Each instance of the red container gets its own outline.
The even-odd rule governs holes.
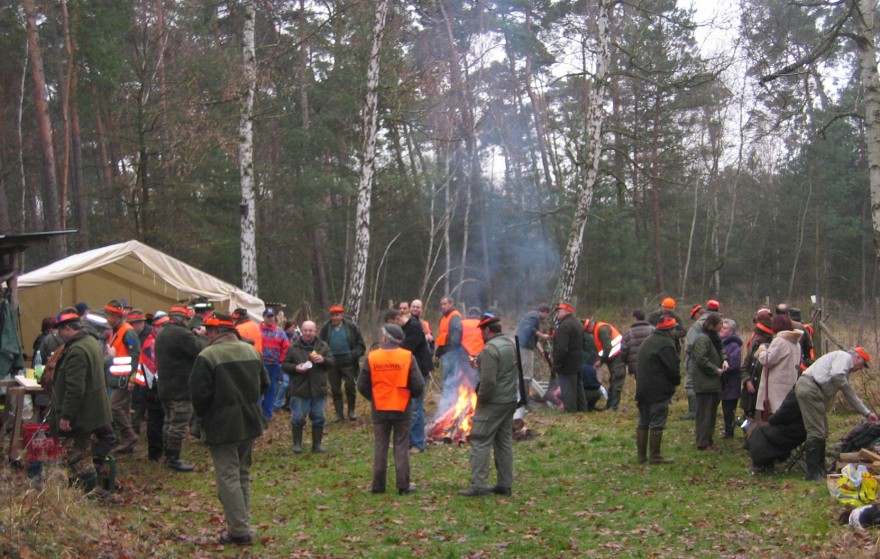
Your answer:
[[[46,422],[41,424],[35,423],[23,424],[23,445],[27,452],[27,460],[31,462],[57,460],[60,453],[60,445],[58,439],[53,437],[48,436],[49,430],[49,426]]]

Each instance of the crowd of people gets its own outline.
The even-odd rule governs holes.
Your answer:
[[[746,417],[768,424],[785,403],[798,406],[806,437],[808,480],[824,476],[827,400],[840,390],[854,409],[876,424],[879,418],[856,396],[847,375],[868,365],[872,358],[861,346],[815,359],[810,326],[802,323],[799,310],[783,305],[755,312],[752,332],[744,342],[733,319],[725,318],[716,299],[692,308],[688,327],[676,313],[676,300],[667,297],[649,316],[641,309],[633,312],[633,322],[623,334],[609,322],[579,319],[571,303],[541,304],[522,318],[514,335],[504,333],[498,315],[473,309],[464,318],[451,297],[443,296],[435,338],[420,300],[404,301],[384,314],[380,342],[369,352],[360,329],[338,304],[328,308],[329,319],[320,327],[310,319],[298,324],[284,319],[282,309],[267,305],[258,324],[243,307],[225,315],[203,298],[150,315],[116,298],[96,311],[83,302],[43,321],[43,331],[34,343],[34,359],[46,364],[43,382],[51,397],[35,402],[57,433],[71,440],[67,463],[70,479],[88,492],[96,491],[99,470],[109,455],[135,451],[145,420],[148,458],[182,474],[195,470],[181,455],[187,435],[198,438],[209,447],[227,523],[221,542],[246,546],[254,540],[249,521],[249,473],[254,443],[280,408],[290,410],[292,453],[302,454],[306,419],[311,425],[311,452],[322,454],[327,408],[333,422],[357,421],[357,393],[369,401],[374,435],[373,494],[386,492],[389,448],[392,439],[396,489],[401,496],[418,490],[410,481],[410,455],[426,451],[424,392],[437,360],[443,385],[469,378],[477,397],[470,440],[471,466],[469,487],[458,492],[464,497],[513,494],[513,418],[532,388],[547,402],[567,412],[595,411],[603,395],[607,412],[619,411],[627,372],[635,378],[637,409],[636,442],[638,463],[665,464],[673,459],[660,453],[671,402],[683,375],[689,410],[683,419],[693,419],[696,449],[714,452],[718,406],[722,406],[722,438],[732,438],[738,404]],[[546,360],[551,376],[549,387],[535,381],[535,360]],[[497,470],[496,485],[489,484],[491,462]]]

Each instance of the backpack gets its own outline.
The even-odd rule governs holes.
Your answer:
[[[861,449],[869,446],[880,438],[880,424],[873,424],[869,422],[863,422],[851,430],[842,441],[841,452],[856,452]]]
[[[42,376],[39,381],[41,386],[47,390],[52,387],[54,380],[54,376],[58,361],[60,360],[65,348],[65,344],[62,344],[51,354],[44,368]]]

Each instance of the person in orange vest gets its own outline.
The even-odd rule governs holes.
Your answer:
[[[110,399],[114,430],[117,432],[117,439],[121,442],[113,449],[114,453],[131,452],[139,439],[132,427],[130,415],[131,403],[131,392],[135,388],[128,383],[137,371],[140,351],[140,345],[137,333],[131,325],[126,322],[122,303],[113,299],[104,308],[108,322],[113,332],[109,342],[113,359],[110,369],[110,384],[111,392]]]
[[[475,360],[482,351],[484,346],[484,343],[479,325],[480,321],[480,314],[479,309],[473,307],[467,310],[467,318],[462,320],[462,346],[471,360]]]
[[[398,495],[410,494],[416,490],[410,483],[409,448],[412,398],[420,397],[424,388],[423,376],[411,352],[399,346],[405,338],[402,328],[395,324],[385,323],[382,332],[382,342],[379,348],[370,352],[365,360],[357,381],[358,390],[371,404],[374,435],[374,461],[372,477],[371,493],[384,493],[386,489],[388,448],[392,435],[394,439],[394,460]]]
[[[619,331],[611,324],[604,322],[595,322],[587,318],[584,325],[584,331],[593,336],[598,356],[594,364],[597,369],[604,363],[607,367],[610,375],[609,384],[609,396],[604,409],[617,412],[626,375],[626,364],[622,350],[622,344],[623,338]]]
[[[447,385],[447,380],[457,371],[469,369],[462,345],[463,334],[462,317],[460,312],[456,309],[454,300],[447,295],[440,298],[440,308],[442,316],[438,326],[438,334],[436,338],[436,355],[440,360],[441,372],[443,385]]]

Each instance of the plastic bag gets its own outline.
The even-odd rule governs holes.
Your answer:
[[[852,464],[847,464],[841,471],[841,476],[837,482],[835,494],[834,496],[839,503],[845,506],[852,506],[856,507],[875,502],[877,495],[878,483],[865,466],[856,466]]]

